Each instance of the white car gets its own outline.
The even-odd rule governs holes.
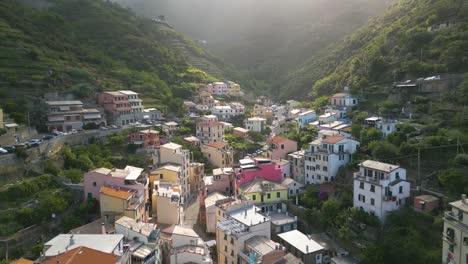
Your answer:
[[[6,154],[9,152],[3,148],[0,147],[0,154]]]

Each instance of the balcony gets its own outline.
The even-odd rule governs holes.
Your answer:
[[[456,215],[451,211],[447,211],[449,212],[445,212],[444,217],[444,221],[451,223],[451,224],[456,226],[461,229],[463,229],[464,232],[468,232],[468,224],[467,226],[464,222],[463,224],[463,220],[460,220],[457,215]]]
[[[360,172],[355,172],[353,175],[355,179],[357,179],[363,181],[368,182],[375,185],[380,185],[380,180],[372,177],[365,176]]]

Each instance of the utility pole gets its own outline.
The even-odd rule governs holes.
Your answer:
[[[418,162],[417,167],[418,165],[417,178],[417,185],[420,186],[421,184],[420,166],[420,146],[418,149]]]

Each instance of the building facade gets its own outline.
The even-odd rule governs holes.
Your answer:
[[[326,136],[320,137],[310,143],[309,142],[309,147],[305,152],[305,184],[321,184],[335,180],[339,169],[347,164],[351,161],[351,155],[356,152],[359,147],[359,142],[349,138],[339,135],[335,136]]]
[[[248,130],[254,131],[259,133],[263,132],[266,126],[266,121],[268,121],[264,118],[258,117],[252,117],[245,120],[245,128]]]
[[[406,179],[406,170],[396,165],[389,164],[370,160],[367,160],[359,164],[359,171],[354,174],[354,182],[353,203],[354,207],[360,208],[367,212],[376,216],[382,221],[384,221],[387,213],[398,209],[402,206],[407,203],[410,196],[410,184]]]
[[[205,122],[200,122],[196,123],[196,137],[200,139],[202,143],[221,142],[225,140],[225,130],[224,126],[221,122],[213,121],[203,121]]]
[[[294,152],[298,150],[297,148],[298,146],[296,141],[291,140],[287,138],[277,136],[268,140],[269,149],[267,151],[267,157],[270,159],[287,159],[289,153],[290,153]]]
[[[203,154],[213,166],[221,168],[228,167],[233,167],[233,151],[227,142],[214,142],[201,145],[201,151]]]
[[[47,107],[47,127],[50,132],[55,131],[62,131],[64,132],[74,130],[80,130],[86,125],[91,123],[97,126],[106,123],[103,119],[99,110],[95,109],[89,109],[83,108],[83,103],[80,101],[46,101]],[[0,122],[1,122],[0,128],[3,128],[3,114]]]
[[[468,263],[468,203],[466,195],[462,195],[462,199],[454,202],[450,203],[450,210],[444,213],[444,227],[442,237],[442,264],[449,264]]]

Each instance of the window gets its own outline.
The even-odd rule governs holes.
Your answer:
[[[227,234],[224,234],[224,240],[227,240]]]
[[[339,160],[344,160],[344,155],[342,154],[339,155]]]
[[[371,205],[375,205],[375,201],[372,197],[371,200]]]
[[[234,238],[232,236],[230,242],[232,244],[234,244]]]
[[[373,185],[371,185],[370,191],[373,192],[375,192],[375,186]]]
[[[163,179],[163,174],[158,175],[161,176],[158,178]]]
[[[228,249],[227,245],[225,245],[224,250],[226,253],[228,250]]]
[[[252,200],[256,201],[254,200],[256,200],[256,195],[252,195]]]
[[[363,189],[364,189],[364,182],[360,182],[360,187],[358,188]]]
[[[289,192],[291,196],[293,194],[293,190],[291,190]]]
[[[271,198],[271,194],[269,193],[267,193],[267,199],[270,199]]]
[[[403,193],[403,186],[399,186],[399,192],[400,194]]]
[[[280,192],[277,192],[276,195],[277,198],[280,198],[281,195]]]
[[[97,186],[97,183],[95,182],[93,182],[93,186]]]
[[[91,199],[92,197],[92,193],[89,192],[87,195],[88,199]]]
[[[281,145],[281,149],[284,149],[284,145],[282,143]]]
[[[234,256],[234,252],[235,251],[231,250],[231,256]]]
[[[400,179],[399,172],[396,172],[395,175],[396,179]]]
[[[323,169],[323,171],[327,171],[328,170],[327,166],[324,166]]]

